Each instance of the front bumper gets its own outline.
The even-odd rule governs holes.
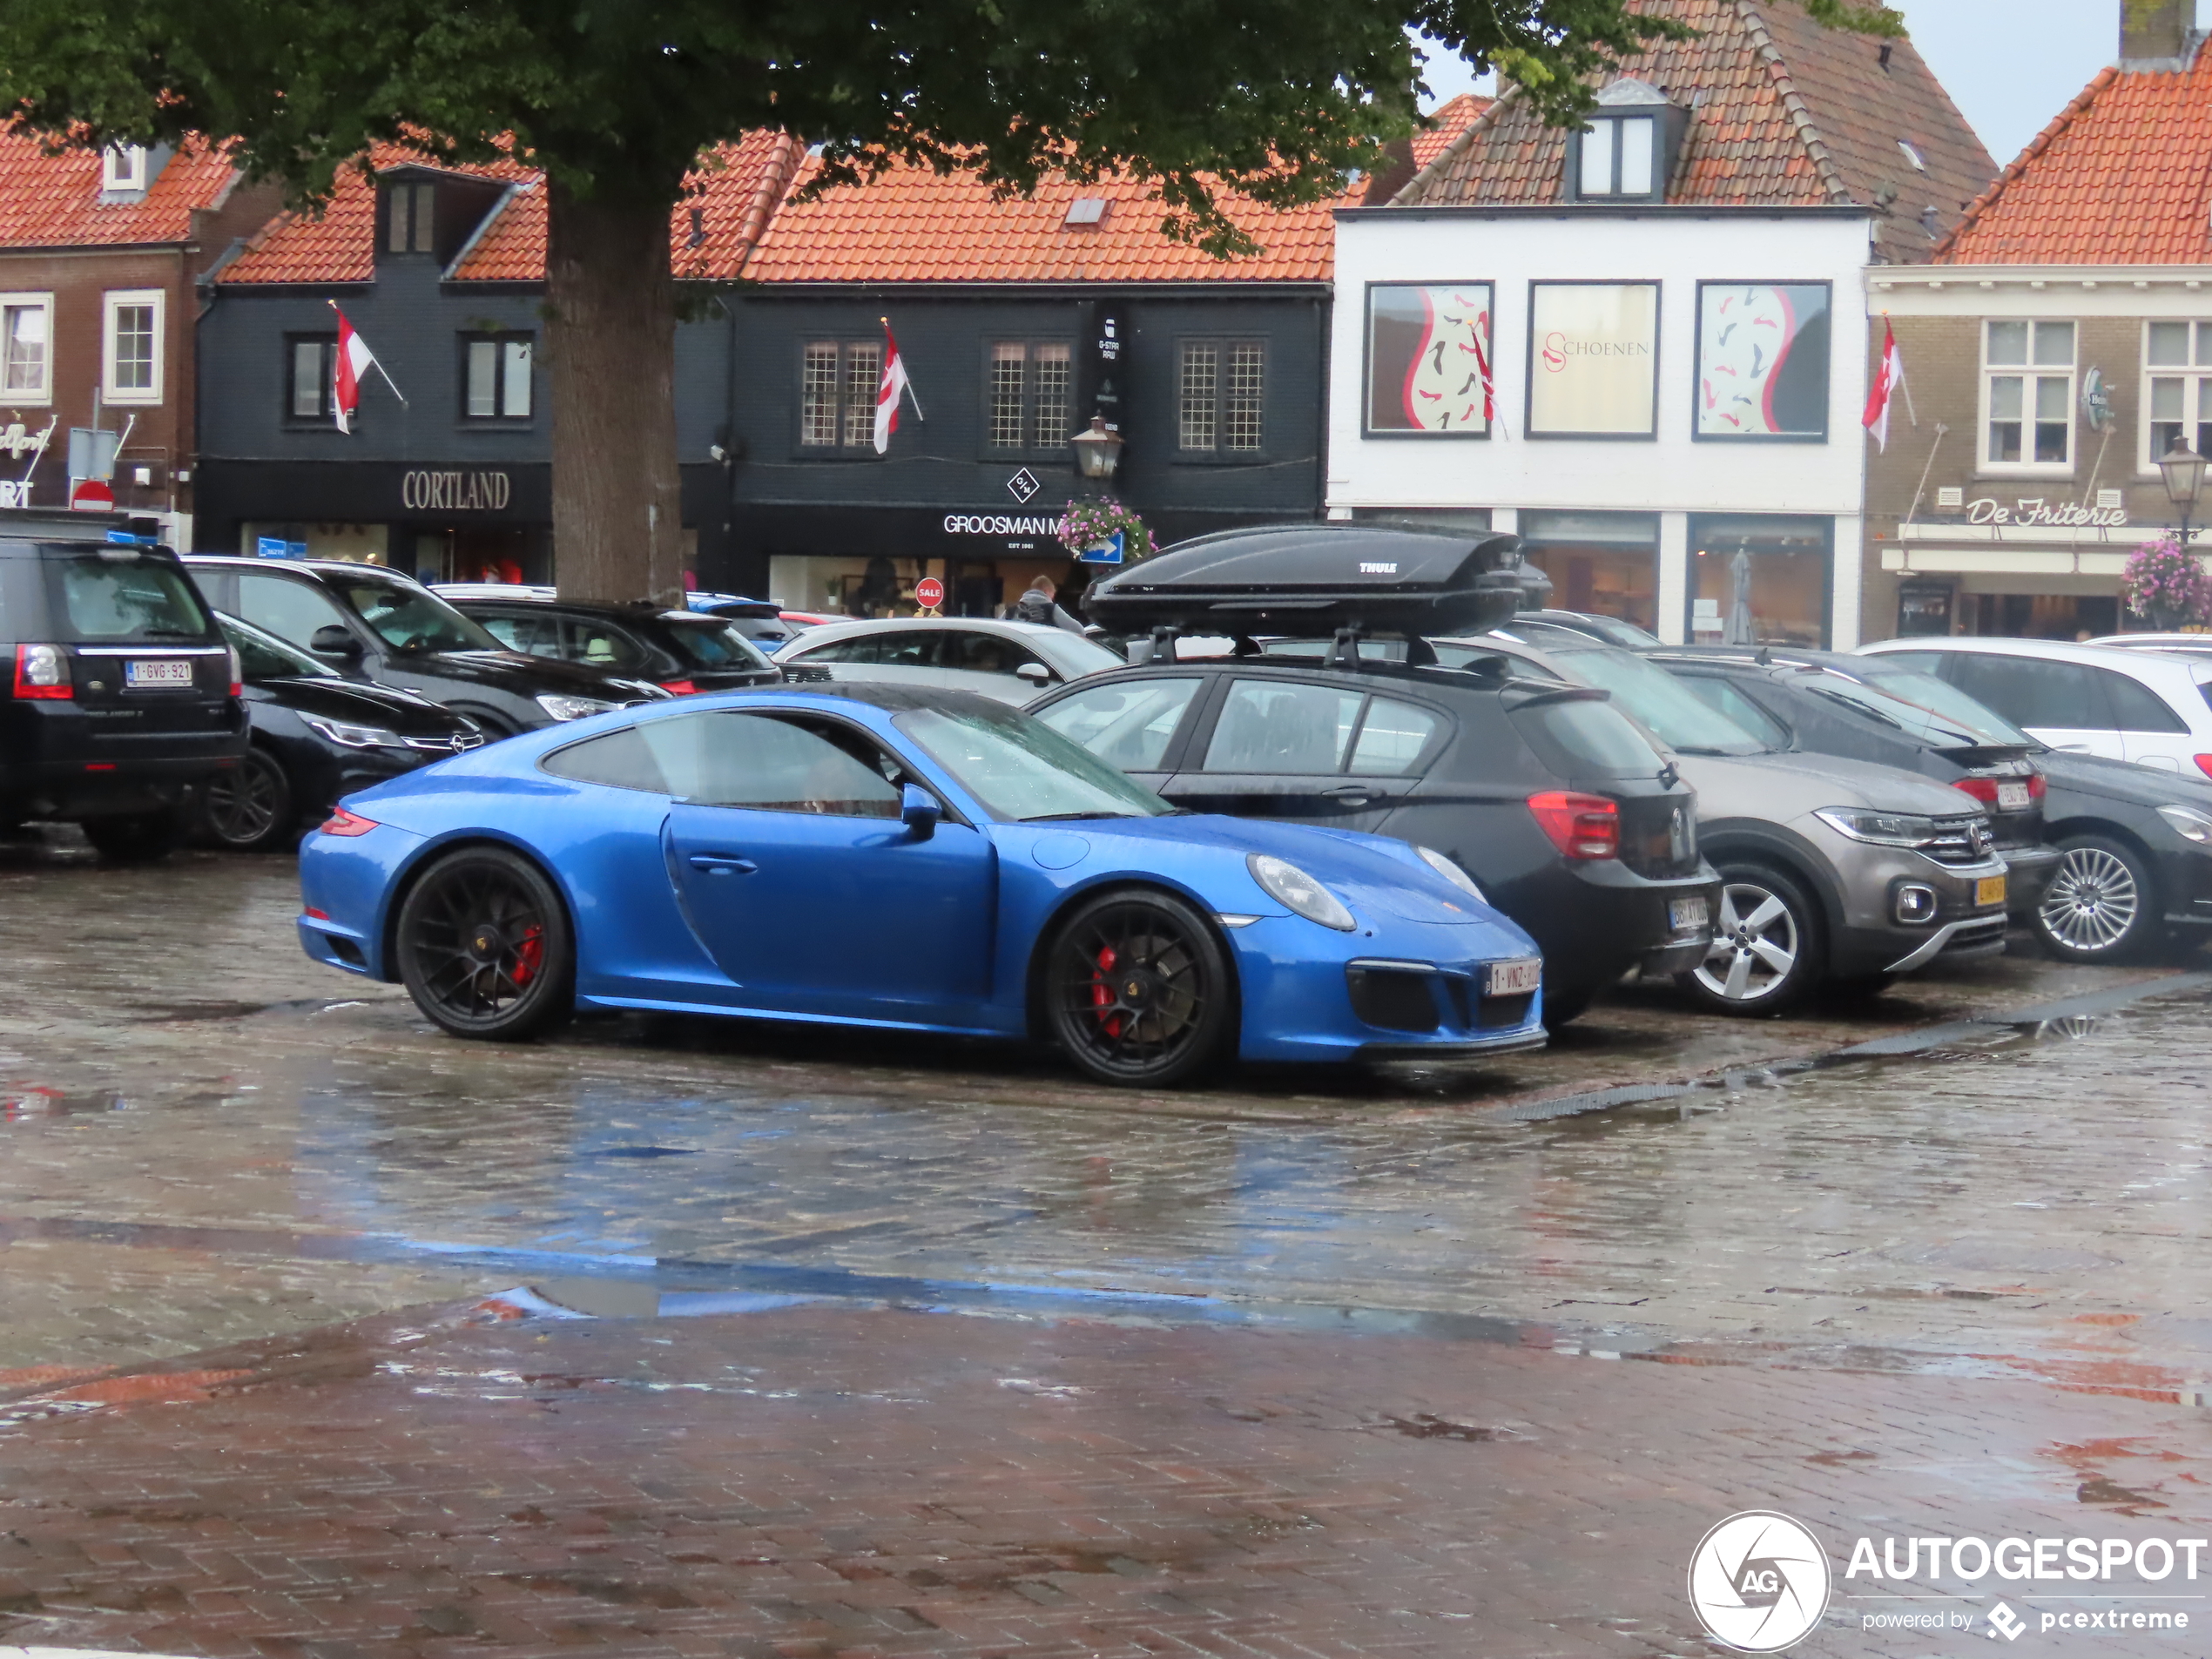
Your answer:
[[[1913,851],[1845,841],[1838,836],[1830,842],[1844,888],[1844,915],[1831,943],[1831,971],[1844,978],[1911,972],[1932,963],[1992,954],[2002,950],[2013,897],[2011,874],[2004,860],[1993,854],[1979,864],[1961,866],[1945,865]],[[1936,907],[1923,921],[1898,922],[1895,908],[1899,890],[1907,886],[1927,888],[1935,895]],[[1986,906],[1977,902],[1979,884],[1997,876],[2006,878],[2006,898]]]

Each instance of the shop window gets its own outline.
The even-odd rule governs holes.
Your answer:
[[[1656,439],[1659,284],[1644,282],[1573,282],[1544,280],[1531,282],[1527,434],[1530,438]]]
[[[465,334],[462,336],[464,387],[462,417],[469,421],[515,421],[529,419],[532,411],[533,334]]]
[[[47,402],[51,397],[50,345],[52,301],[51,293],[17,293],[0,295],[0,391],[10,403]]]
[[[1992,469],[2057,473],[2071,471],[2076,327],[2069,321],[1992,320],[1985,323],[1983,466]]]
[[[1260,341],[1186,340],[1181,345],[1178,381],[1178,449],[1185,454],[1257,455],[1263,450],[1264,439],[1265,347]]]
[[[316,421],[333,419],[335,335],[297,335],[287,337],[287,415],[291,421]]]
[[[2186,440],[2199,455],[2211,453],[2212,435],[2212,322],[2153,321],[2145,325],[2144,371],[2148,383],[2139,471],[2155,474],[2159,458],[2178,442]]]
[[[434,253],[436,186],[429,184],[395,184],[385,188],[386,250],[391,253]]]
[[[1368,434],[1417,434],[1477,438],[1487,437],[1495,386],[1492,373],[1492,287],[1486,282],[1456,284],[1372,284],[1367,289],[1368,324],[1365,427]]]
[[[1648,632],[1656,633],[1656,581],[1659,523],[1656,514],[1524,511],[1519,523],[1525,560],[1552,581],[1551,605],[1558,609],[1620,618]]]
[[[1824,282],[1787,283],[1700,282],[1693,437],[1697,441],[1819,442],[1827,436],[1831,287]]]
[[[1069,437],[1072,398],[1072,352],[1067,342],[1000,341],[992,343],[986,368],[987,445],[995,451],[1050,450],[1065,444]]]
[[[804,345],[801,368],[799,442],[805,448],[839,450],[872,450],[875,403],[882,368],[882,346],[876,341],[810,342]]]
[[[1824,645],[1828,632],[1831,575],[1832,520],[1810,516],[1694,516],[1690,521],[1689,637],[1697,644],[1771,644],[1817,648]]]
[[[111,404],[158,403],[161,396],[160,332],[165,295],[158,290],[108,292],[104,298],[104,397]]]

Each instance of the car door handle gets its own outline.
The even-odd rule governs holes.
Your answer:
[[[1365,804],[1377,796],[1380,792],[1366,786],[1348,785],[1330,789],[1323,792],[1325,798],[1356,806]]]
[[[691,856],[689,860],[692,867],[714,874],[748,873],[756,873],[758,867],[754,861],[734,854],[702,853]]]

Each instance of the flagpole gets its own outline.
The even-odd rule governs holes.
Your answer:
[[[372,351],[370,354],[371,365],[405,407],[409,402],[400,391],[378,357]],[[334,299],[327,299],[327,302],[332,310],[342,318],[342,313]]]

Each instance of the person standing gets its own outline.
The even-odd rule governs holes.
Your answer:
[[[1010,611],[1011,619],[1027,623],[1052,624],[1078,633],[1082,631],[1081,624],[1056,604],[1057,586],[1049,577],[1041,574],[1032,578],[1027,590]]]

